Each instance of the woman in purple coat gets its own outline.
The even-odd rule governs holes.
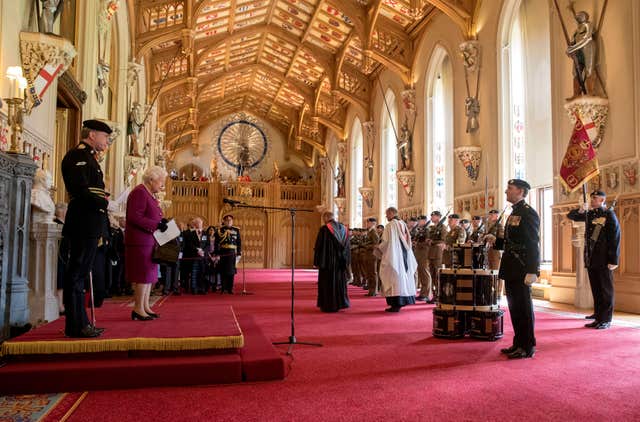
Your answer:
[[[162,212],[157,200],[153,195],[163,190],[167,172],[159,166],[153,166],[146,170],[143,176],[143,183],[135,187],[130,193],[127,200],[125,239],[125,272],[126,280],[134,285],[134,291],[135,307],[131,314],[132,320],[150,320],[159,317],[150,309],[149,300],[151,288],[158,278],[158,265],[152,261],[153,250],[156,243],[153,233],[156,229],[163,231],[167,229],[167,221],[162,218]]]

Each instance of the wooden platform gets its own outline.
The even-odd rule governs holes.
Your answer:
[[[0,369],[0,395],[133,388],[231,383],[283,379],[285,375],[284,360],[264,334],[254,318],[248,315],[237,317],[230,306],[213,306],[205,302],[198,308],[189,303],[190,312],[185,312],[185,304],[169,301],[157,309],[162,318],[152,321],[132,321],[124,317],[130,309],[117,304],[110,304],[100,311],[100,326],[106,328],[105,335],[95,339],[68,339],[63,336],[64,320],[56,321],[3,344],[3,365]]]

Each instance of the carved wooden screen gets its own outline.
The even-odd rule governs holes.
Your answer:
[[[265,235],[267,230],[266,223],[266,217],[263,212],[255,210],[242,210],[238,209],[233,211],[234,221],[234,225],[239,228],[241,232],[242,248],[242,252],[245,268],[263,268],[265,263]]]

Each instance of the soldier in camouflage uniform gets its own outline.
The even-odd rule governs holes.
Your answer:
[[[468,233],[467,240],[467,244],[472,245],[476,245],[481,244],[485,233],[485,227],[481,216],[472,216],[472,225]]]
[[[427,303],[434,303],[437,299],[439,280],[439,275],[438,270],[442,267],[443,253],[445,245],[445,237],[448,231],[448,228],[441,219],[442,215],[439,211],[433,211],[431,214],[431,225],[428,226],[428,238],[427,242],[428,248],[428,270],[431,278],[432,294],[432,299],[427,301]]]
[[[494,209],[489,212],[489,217],[487,225],[486,235],[491,235],[496,238],[504,237],[504,227],[500,220],[499,216],[500,212]],[[487,248],[488,264],[488,270],[499,270],[502,252],[503,251],[495,249],[491,243],[484,242]],[[485,240],[483,237],[483,243]]]
[[[353,228],[353,234],[351,238],[351,254],[352,260],[351,264],[353,276],[352,285],[360,287],[364,286],[364,278],[362,270],[361,253],[362,236],[359,228]]]
[[[431,276],[429,272],[429,247],[428,242],[429,236],[429,231],[427,223],[427,217],[424,215],[418,217],[418,224],[415,229],[412,238],[414,249],[414,254],[418,265],[417,272],[418,282],[420,290],[419,296],[415,299],[425,301],[429,300],[429,295],[432,289],[432,283]]]
[[[449,231],[445,237],[446,251],[443,257],[445,267],[450,268],[454,265],[462,264],[459,262],[455,262],[452,257],[454,253],[454,249],[464,244],[466,240],[466,231],[459,224],[459,214],[452,214],[448,216]]]
[[[364,273],[368,288],[367,296],[374,296],[377,294],[378,284],[377,259],[374,255],[374,250],[379,243],[380,239],[376,230],[377,219],[373,217],[367,219],[367,228],[362,243],[363,254],[362,258]]]
[[[467,219],[461,219],[459,223],[459,224],[465,231],[467,240],[469,238],[472,232],[472,228],[469,220]]]

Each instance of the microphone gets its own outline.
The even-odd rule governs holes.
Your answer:
[[[232,207],[238,205],[243,204],[243,202],[227,198],[223,198],[223,203],[231,205]]]

